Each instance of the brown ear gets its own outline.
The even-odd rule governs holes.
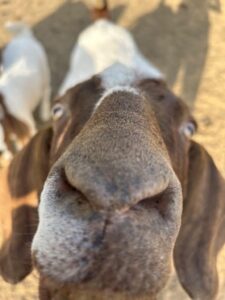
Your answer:
[[[32,270],[31,255],[30,247],[32,239],[37,227],[38,219],[37,213],[38,197],[41,191],[49,170],[49,156],[52,133],[52,129],[45,129],[37,134],[21,152],[17,154],[8,168],[0,170],[0,219],[2,227],[3,241],[0,251],[0,273],[7,282],[16,283],[24,278]]]
[[[181,229],[176,243],[174,257],[176,269],[181,283],[192,299],[197,299],[212,300],[216,296],[218,289],[218,277],[216,264],[217,260],[217,255],[225,241],[225,182],[216,167],[212,159],[202,146],[192,141],[189,156],[189,168],[187,194],[184,198],[184,204]]]

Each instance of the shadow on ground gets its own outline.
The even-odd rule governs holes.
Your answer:
[[[140,18],[132,29],[134,35],[144,54],[155,63],[166,76],[168,84],[173,88],[178,76],[182,76],[180,94],[192,107],[196,98],[198,90],[204,70],[209,46],[208,39],[210,26],[208,12],[209,14],[209,7],[206,0],[187,1],[180,4],[176,11],[166,4],[164,0],[161,0],[156,9],[145,15]]]

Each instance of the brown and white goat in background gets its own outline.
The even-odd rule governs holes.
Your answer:
[[[43,121],[47,121],[49,117],[50,97],[50,76],[47,58],[43,47],[35,37],[28,26],[19,22],[12,23],[10,22],[5,25],[7,30],[14,34],[14,37],[5,48],[2,54],[2,70],[0,78],[0,155],[4,158],[9,158],[17,148],[21,148],[36,131],[35,121],[33,115],[34,110],[40,105],[40,116]]]
[[[0,252],[0,272],[7,281],[16,283],[29,274],[32,268],[32,260],[40,275],[40,299],[98,299],[122,300],[127,299],[155,299],[166,284],[171,274],[172,258],[182,286],[192,299],[209,300],[215,299],[218,289],[218,278],[216,266],[217,255],[225,241],[225,184],[212,159],[203,147],[190,139],[197,126],[187,106],[169,90],[159,72],[141,55],[130,34],[125,30],[106,20],[95,22],[81,34],[73,53],[74,61],[84,68],[71,68],[62,91],[63,96],[56,101],[52,109],[53,119],[50,127],[37,133],[27,146],[14,158],[8,170],[0,201],[7,199],[12,217],[10,230]],[[35,207],[35,191],[38,195],[36,201],[38,207],[39,219],[37,232],[33,226],[38,213]],[[32,250],[26,246],[32,242]],[[24,237],[23,232],[31,233]]]

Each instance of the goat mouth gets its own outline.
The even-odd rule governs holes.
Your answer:
[[[130,207],[112,211],[94,211],[87,202],[77,195],[77,201],[74,201],[74,196],[70,199],[62,199],[59,192],[55,190],[55,186],[47,185],[47,190],[42,197],[39,210],[40,222],[33,243],[32,248],[35,264],[40,274],[59,284],[75,287],[84,285],[92,289],[103,290],[109,289],[114,292],[128,292],[134,294],[153,293],[164,286],[170,273],[170,266],[173,249],[180,226],[181,214],[181,190],[169,184],[165,190],[150,198],[145,198]],[[62,205],[67,202],[67,207]]]
[[[150,182],[148,186],[145,185],[143,190],[136,194],[134,198],[129,201],[121,199],[120,201],[117,199],[114,204],[112,199],[110,205],[108,205],[107,201],[102,201],[101,205],[98,204],[98,201],[89,201],[85,195],[78,189],[73,186],[65,172],[65,170],[60,171],[61,176],[61,180],[59,185],[57,185],[58,191],[62,193],[72,191],[74,200],[80,207],[87,204],[90,206],[90,210],[96,211],[100,211],[104,214],[126,214],[130,212],[139,210],[144,209],[155,209],[164,217],[168,216],[169,208],[170,204],[173,203],[173,199],[176,198],[176,190],[174,182],[174,174],[171,175],[172,179],[170,180],[167,178],[171,176],[163,176],[159,179],[157,185],[154,181]],[[107,205],[104,204],[107,203]]]

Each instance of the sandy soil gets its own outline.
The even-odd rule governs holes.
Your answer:
[[[165,74],[169,84],[191,107],[199,125],[199,131],[195,139],[203,144],[211,154],[220,170],[225,177],[225,101],[224,97],[225,69],[225,0],[197,0],[193,1],[187,0],[182,1],[176,0],[161,1],[157,0],[110,0],[114,20],[126,27],[132,32],[144,54],[158,66]],[[8,41],[9,37],[5,32],[2,25],[8,20],[24,20],[32,26],[38,38],[42,41],[47,51],[51,67],[53,88],[55,93],[67,70],[69,61],[69,54],[80,31],[90,22],[88,12],[84,5],[73,1],[53,0],[49,1],[41,0],[0,0],[0,48]],[[32,300],[37,299],[37,277],[34,273],[16,287],[0,281],[0,300]],[[159,300],[184,300],[189,299],[178,283],[174,275]],[[218,262],[218,267],[220,272],[221,290],[218,300],[225,300],[225,248],[221,252]]]

